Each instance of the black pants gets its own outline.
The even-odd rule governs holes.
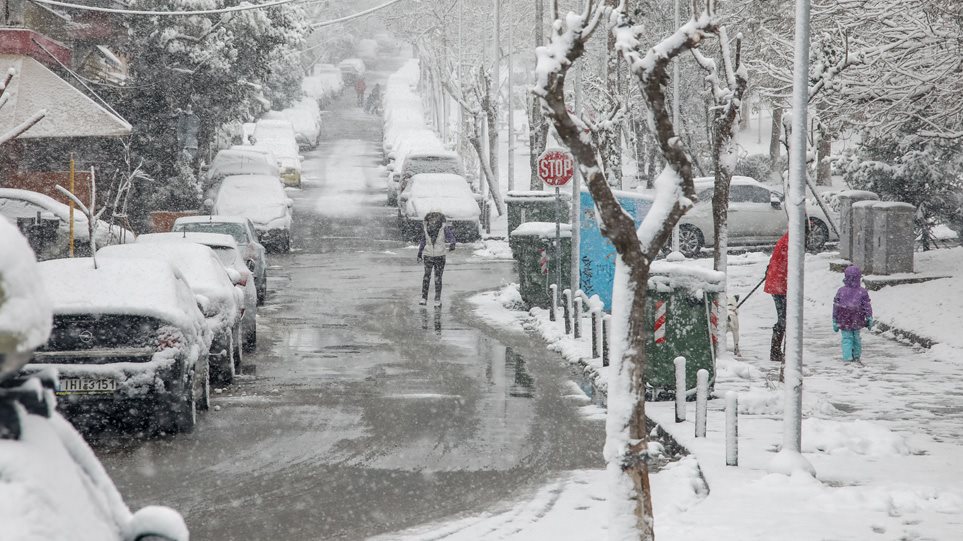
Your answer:
[[[432,271],[434,268],[435,278],[435,300],[441,300],[442,285],[442,281],[446,260],[446,256],[430,257],[427,256],[423,258],[425,269],[423,281],[422,298],[427,300]]]
[[[773,332],[784,332],[786,328],[787,303],[785,295],[772,295],[776,309],[777,321],[773,328]]]

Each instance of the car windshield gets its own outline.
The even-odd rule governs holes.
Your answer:
[[[239,223],[223,222],[182,222],[176,223],[173,227],[173,231],[180,232],[193,232],[214,233],[227,234],[232,236],[238,244],[245,244],[249,242],[248,236],[244,225]]]

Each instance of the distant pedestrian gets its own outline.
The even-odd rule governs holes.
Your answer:
[[[788,263],[788,232],[779,239],[775,246],[766,273],[764,292],[772,295],[775,306],[777,320],[772,330],[770,353],[770,361],[784,363],[783,343],[786,331],[786,306]]]
[[[425,270],[423,280],[421,305],[426,305],[428,297],[432,272],[434,272],[435,282],[435,299],[434,303],[436,307],[441,306],[442,278],[446,262],[446,252],[455,251],[456,241],[454,233],[446,221],[445,215],[440,212],[429,212],[424,218],[421,239],[417,258],[419,262],[423,261]]]
[[[382,90],[380,84],[376,84],[368,95],[365,104],[365,112],[378,114],[381,104],[381,96]]]
[[[366,88],[366,84],[363,78],[359,77],[355,83],[355,88],[357,95],[357,99],[358,107],[362,107],[363,105]]]
[[[833,303],[833,331],[842,333],[842,350],[843,360],[847,362],[860,362],[861,356],[861,342],[860,331],[863,327],[871,328],[873,324],[871,301],[867,290],[860,285],[861,277],[861,270],[858,266],[852,265],[844,270],[844,286],[837,291]]]

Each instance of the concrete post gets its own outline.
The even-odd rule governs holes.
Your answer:
[[[566,335],[571,334],[572,330],[572,316],[573,312],[572,293],[571,289],[565,288],[562,293],[564,315],[565,331]]]
[[[914,232],[914,217],[917,210],[912,204],[897,202],[881,202],[873,204],[873,239],[872,268],[874,274],[910,273],[914,271],[915,237]]]
[[[875,203],[871,201],[861,201],[852,205],[853,215],[852,219],[853,225],[853,248],[850,261],[861,268],[864,275],[874,274],[873,261],[874,242],[875,238],[873,230],[873,226],[875,221],[873,215],[874,211],[873,207]]]
[[[726,466],[738,466],[738,395],[733,391],[726,392]]]
[[[681,356],[674,358],[675,372],[675,418],[677,423],[684,422],[686,418],[686,359]]]
[[[549,284],[550,294],[550,310],[549,314],[550,318],[550,321],[556,321],[556,314],[558,302],[558,284]]]
[[[708,398],[708,382],[709,376],[708,371],[704,369],[700,369],[697,373],[696,415],[695,426],[695,437],[703,439],[706,435],[707,402]]]
[[[607,314],[602,316],[602,363],[603,367],[609,366],[610,362],[609,358],[611,331],[611,316]]]
[[[593,308],[590,310],[591,324],[591,329],[592,335],[591,339],[592,345],[592,358],[595,359],[601,355],[600,348],[600,343],[599,336],[601,324],[600,317],[601,313],[599,308]]]
[[[840,215],[840,236],[839,247],[840,257],[851,261],[852,259],[854,236],[854,228],[852,207],[854,203],[870,200],[874,201],[879,200],[878,195],[872,192],[856,190],[849,190],[838,193]]]
[[[578,290],[575,294],[573,301],[574,305],[574,319],[573,324],[574,334],[574,338],[579,339],[582,335],[582,322],[583,300],[583,294],[581,290]]]

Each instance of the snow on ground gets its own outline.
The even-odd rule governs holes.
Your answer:
[[[484,259],[509,260],[513,259],[512,253],[508,241],[499,239],[484,239],[474,245],[473,258]]]
[[[337,186],[339,190],[330,192],[316,201],[315,210],[324,217],[351,217],[361,214],[370,207],[384,208],[383,196],[369,194],[368,183],[377,181],[366,179],[365,168],[365,161],[358,158],[375,152],[370,142],[358,140],[337,140],[330,154],[331,158],[324,163],[324,183],[330,186]],[[313,180],[309,183],[317,182]]]
[[[944,342],[928,350],[892,340],[890,336],[864,332],[864,367],[842,364],[838,336],[831,330],[831,302],[843,276],[827,270],[834,253],[807,257],[803,452],[817,470],[817,478],[771,474],[767,467],[782,441],[782,390],[776,366],[767,359],[774,312],[771,297],[758,291],[739,309],[741,358],[719,358],[715,397],[734,390],[739,396],[740,467],[725,466],[724,399],[716,398],[709,403],[707,438],[693,438],[694,403],[688,403],[687,422],[675,424],[673,403],[648,403],[647,414],[690,451],[692,458],[652,476],[658,539],[780,540],[957,539],[963,527],[963,470],[955,466],[963,456],[963,408],[959,404],[958,382],[963,379],[959,350],[963,340],[952,332],[963,324],[963,301],[949,279],[923,284],[893,286],[871,294],[877,319],[907,331]],[[446,538],[542,539],[563,531],[557,538],[596,539],[605,537],[605,475],[601,472],[575,472],[518,501],[506,503],[513,511],[495,511],[418,531],[409,538],[428,539]],[[589,339],[575,340],[565,334],[562,321],[550,322],[546,310],[511,310],[517,299],[517,286],[509,285],[496,292],[484,293],[472,298],[480,315],[496,325],[533,330],[602,390],[609,371],[592,357]],[[732,293],[745,295],[762,278],[769,256],[749,253],[730,257],[729,282]],[[962,248],[918,254],[917,270],[963,274]],[[700,475],[681,480],[676,469],[697,461]],[[547,511],[542,503],[553,494],[556,502]],[[702,478],[708,486],[708,495],[696,488]],[[691,263],[708,267],[708,259]],[[583,329],[591,328],[587,317]]]

